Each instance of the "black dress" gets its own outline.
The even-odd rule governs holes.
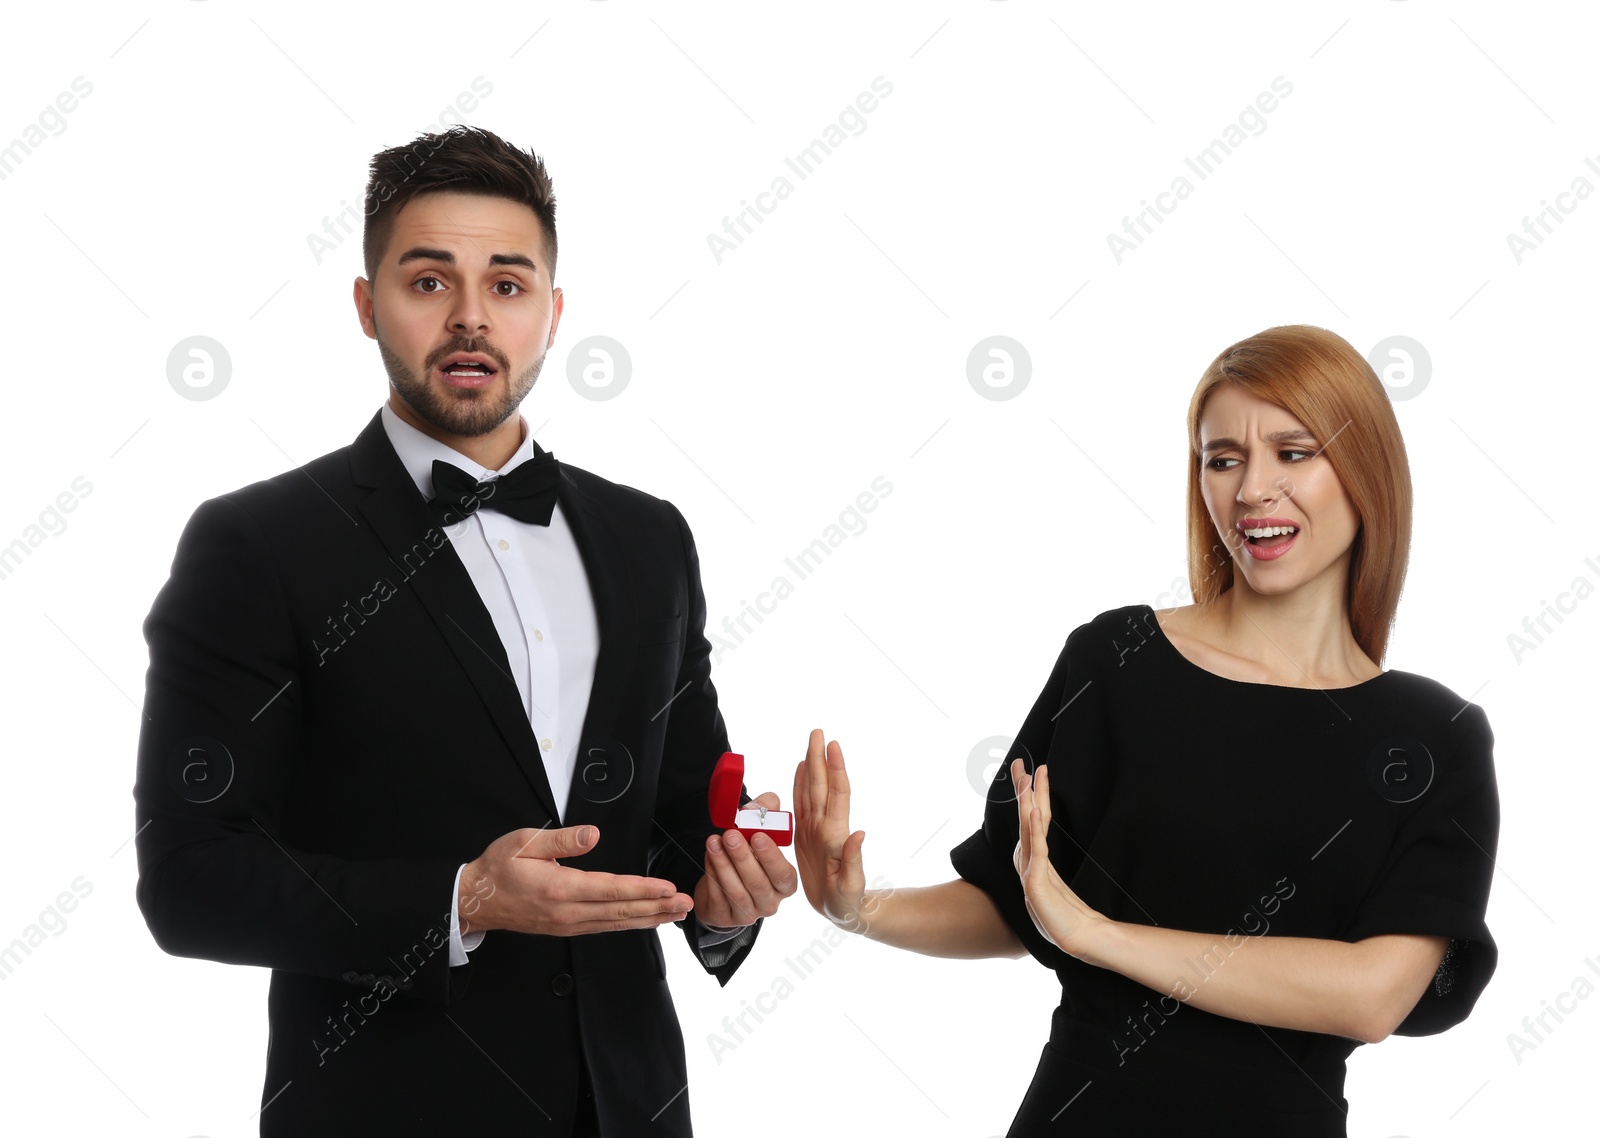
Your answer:
[[[1212,1014],[1181,1002],[1257,935],[1356,940],[1384,933],[1432,934],[1452,938],[1441,969],[1396,1034],[1437,1034],[1465,1018],[1496,967],[1497,949],[1484,920],[1500,821],[1490,729],[1482,709],[1423,676],[1392,670],[1349,688],[1307,689],[1232,680],[1207,671],[1184,657],[1166,637],[1148,605],[1106,611],[1073,631],[988,792],[983,826],[950,853],[958,875],[987,891],[1034,958],[1056,971],[1064,988],[1037,1070],[1007,1136],[1145,1134],[1181,1126],[1186,1134],[1345,1136],[1344,1062],[1359,1041],[1341,1036],[1268,1027]],[[1047,762],[1051,779],[1050,859],[1062,877],[1091,907],[1115,920],[1215,934],[1216,944],[1160,991],[1064,954],[1041,935],[1029,917],[1012,859],[1019,829],[1009,767],[1016,756],[1031,770]]]

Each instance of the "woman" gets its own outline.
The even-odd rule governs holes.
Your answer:
[[[982,826],[951,852],[959,880],[920,889],[865,890],[860,831],[850,831],[844,755],[817,730],[795,780],[797,862],[810,904],[837,924],[883,942],[937,957],[1031,956],[1057,972],[1064,992],[1031,1084],[1008,1135],[1189,1133],[1345,1136],[1344,1061],[1359,1043],[1440,1032],[1465,1018],[1494,970],[1498,952],[1483,920],[1499,826],[1490,729],[1483,711],[1425,676],[1380,668],[1403,580],[1410,536],[1411,487],[1404,447],[1388,398],[1373,371],[1345,340],[1318,327],[1272,327],[1223,351],[1204,373],[1190,403],[1189,564],[1196,604],[1157,611],[1144,604],[1106,611],[1073,631],[989,790]]]

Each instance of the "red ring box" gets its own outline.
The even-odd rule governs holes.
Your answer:
[[[793,829],[792,814],[788,811],[766,810],[764,821],[760,810],[754,807],[739,809],[738,804],[744,780],[744,758],[742,754],[725,752],[718,761],[711,775],[708,792],[708,807],[712,822],[723,830],[736,829],[748,839],[759,833],[765,833],[776,845],[785,846],[792,844]]]

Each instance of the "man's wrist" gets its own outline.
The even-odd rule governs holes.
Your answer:
[[[491,885],[486,888],[486,881],[478,860],[474,860],[465,865],[460,875],[460,885],[457,898],[457,908],[460,931],[464,936],[471,932],[482,932],[492,928],[488,913],[488,901],[495,891]]]

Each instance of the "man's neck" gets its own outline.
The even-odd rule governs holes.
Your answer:
[[[428,436],[448,446],[490,470],[498,470],[506,464],[523,443],[522,416],[515,415],[487,434],[479,436],[465,436],[453,434],[422,418],[403,400],[391,391],[388,402],[391,409],[399,418]]]

